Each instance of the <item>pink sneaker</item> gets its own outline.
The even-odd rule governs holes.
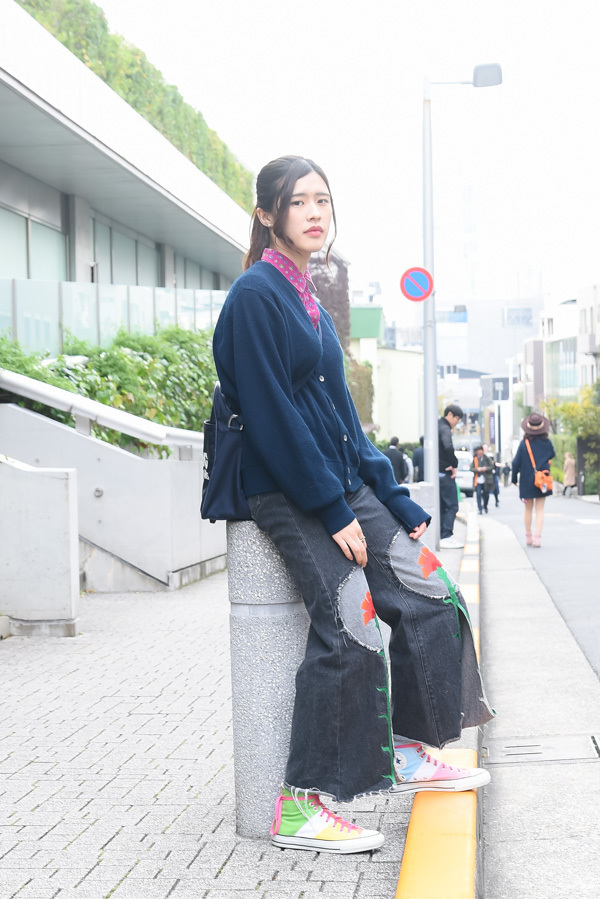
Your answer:
[[[391,790],[395,793],[405,793],[425,791],[443,791],[456,792],[467,791],[487,784],[490,780],[490,775],[486,770],[478,768],[461,768],[448,765],[429,755],[420,743],[395,745],[395,771],[399,782]]]
[[[536,533],[533,537],[532,545],[535,547],[541,547],[541,535]]]
[[[525,536],[526,542],[527,545],[531,546],[533,543],[532,533],[530,532],[526,532]]]

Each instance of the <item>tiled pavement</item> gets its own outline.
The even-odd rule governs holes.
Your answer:
[[[357,800],[348,806],[337,806],[346,816],[386,832],[386,842],[379,852],[342,857],[276,850],[265,840],[239,839],[235,833],[226,574],[219,574],[172,594],[87,595],[81,599],[80,635],[74,638],[10,638],[0,643],[0,899],[235,899],[274,897],[285,899],[376,899],[394,895],[413,796]]]

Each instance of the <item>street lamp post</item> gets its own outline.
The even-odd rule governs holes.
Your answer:
[[[424,437],[424,456],[425,480],[434,485],[433,513],[431,526],[435,548],[439,549],[440,521],[440,512],[438,483],[439,478],[438,417],[435,291],[424,301],[423,322],[425,418]],[[479,88],[502,84],[501,67],[497,64],[475,66],[472,81],[460,82],[430,82],[426,75],[424,85],[423,116],[423,246],[424,268],[434,277],[434,269],[432,148],[430,84],[468,84]]]

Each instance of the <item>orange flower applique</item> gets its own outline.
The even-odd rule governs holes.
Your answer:
[[[361,609],[363,609],[363,618],[365,627],[370,621],[376,617],[376,614],[371,595],[368,590],[365,597],[361,605]]]
[[[421,566],[423,576],[425,579],[438,568],[442,567],[441,563],[437,558],[427,547],[423,547],[417,563]]]

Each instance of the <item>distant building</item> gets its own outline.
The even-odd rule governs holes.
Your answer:
[[[385,328],[383,309],[379,306],[369,304],[363,306],[351,305],[350,310],[350,353],[361,363],[368,363],[372,367],[374,392],[373,417],[378,439],[384,440],[394,435],[398,436],[401,442],[417,442],[423,433],[424,422],[423,417],[423,382],[424,374],[422,349],[397,349],[386,346],[384,342]]]
[[[578,295],[578,303],[579,317],[577,343],[579,374],[579,383],[581,387],[594,384],[600,376],[600,297],[597,285],[580,291]]]
[[[577,299],[573,298],[562,302],[552,307],[545,309],[542,315],[542,336],[544,343],[544,385],[546,398],[554,398],[561,401],[576,399],[580,388],[577,356],[578,352],[579,313]]]

